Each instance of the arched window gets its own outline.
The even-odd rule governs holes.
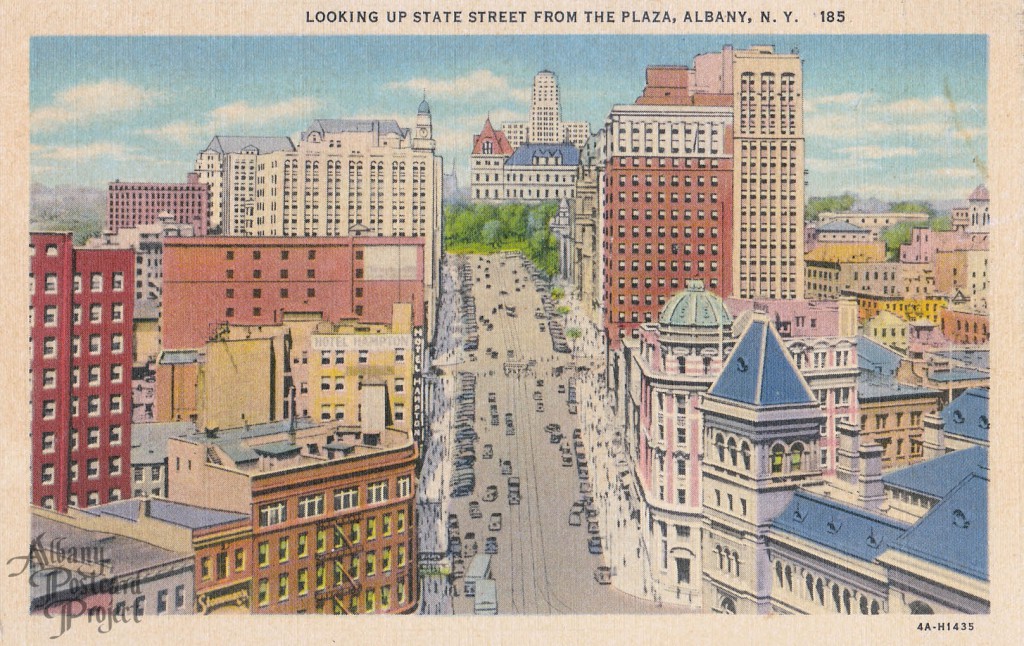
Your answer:
[[[777,444],[772,447],[771,454],[771,472],[774,474],[781,473],[783,464],[784,448],[781,444]]]
[[[725,445],[724,444],[724,438],[722,434],[718,434],[715,440],[715,444],[717,449],[718,459],[720,462],[724,462],[725,459],[724,454]]]
[[[791,472],[801,471],[804,446],[799,442],[792,445],[791,450]]]
[[[859,602],[860,610],[861,614],[866,615],[869,613],[867,597],[862,595],[860,598],[860,604]]]
[[[721,609],[724,614],[736,614],[735,602],[730,598],[727,597],[722,599],[721,605]]]
[[[874,615],[878,615],[880,609],[879,604],[877,600],[871,602],[871,612],[870,614]]]
[[[839,588],[837,584],[833,584],[832,589],[832,598],[834,605],[835,612],[839,613],[841,612],[840,599],[840,593]]]
[[[791,566],[786,566],[785,571],[785,577],[787,586],[789,591],[792,592],[793,590],[793,572]]]
[[[783,583],[783,567],[781,561],[777,561],[775,567],[778,584],[781,586]]]
[[[851,594],[848,589],[844,589],[843,594],[843,603],[844,609],[846,614],[851,614]]]
[[[807,574],[805,582],[806,584],[808,598],[813,601],[814,595],[814,582],[813,578],[811,574]]]
[[[750,447],[748,443],[744,441],[741,446],[741,452],[743,463],[744,469],[750,471],[750,461],[751,457],[750,452]]]
[[[909,604],[909,609],[911,614],[934,614],[934,610],[926,603],[921,601],[915,601]]]
[[[818,599],[821,606],[824,607],[824,584],[821,578],[817,578],[816,587]]]
[[[737,444],[735,438],[730,438],[728,441],[728,447],[731,463],[733,467],[737,466]]]

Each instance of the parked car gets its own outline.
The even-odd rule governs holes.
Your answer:
[[[574,440],[580,440],[582,436],[582,432],[580,428],[577,428],[573,430],[573,434],[572,436]]]
[[[571,511],[569,515],[568,524],[571,526],[580,526],[582,523],[582,514],[575,511]]]
[[[549,438],[549,442],[552,444],[559,444],[563,438],[560,433],[552,433]]]
[[[594,577],[596,582],[602,585],[607,585],[611,583],[612,574],[610,566],[599,566],[594,573]]]
[[[486,502],[492,502],[497,499],[498,493],[498,487],[495,485],[488,485],[484,494],[483,499]]]
[[[562,466],[569,467],[573,466],[573,460],[571,456],[563,454],[562,457]]]
[[[599,526],[597,522],[593,521],[589,521],[587,526],[588,528],[588,533],[594,535],[599,534]]]
[[[511,460],[501,460],[501,475],[511,475],[512,471],[512,467]]]
[[[603,554],[601,538],[598,536],[592,536],[588,541],[588,549],[589,553],[594,554]]]
[[[482,457],[484,459],[493,459],[493,445],[489,444],[485,444],[483,448]]]
[[[478,519],[482,517],[482,513],[480,509],[480,505],[478,501],[473,501],[469,503],[469,513],[470,517],[474,519]]]
[[[498,554],[498,549],[497,538],[493,536],[488,536],[485,541],[485,548],[484,550],[486,554]]]
[[[457,531],[459,527],[459,524],[457,515],[453,513],[449,513],[447,521],[447,526],[450,532],[453,529]]]
[[[556,423],[550,423],[545,426],[545,430],[550,433],[552,433],[560,431],[560,425]]]
[[[503,518],[501,513],[491,513],[488,526],[489,531],[499,531],[501,530]]]

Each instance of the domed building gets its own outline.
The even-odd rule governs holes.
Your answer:
[[[699,608],[701,585],[700,541],[701,513],[701,435],[703,426],[698,403],[718,376],[733,346],[732,319],[720,297],[706,290],[702,280],[690,280],[685,289],[670,298],[655,323],[641,324],[638,340],[626,339],[624,349],[626,370],[625,383],[626,443],[634,464],[640,497],[642,529],[653,580],[663,601]]]

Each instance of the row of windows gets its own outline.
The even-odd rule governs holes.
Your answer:
[[[100,504],[100,496],[98,491],[89,491],[87,494],[87,506],[94,506]],[[117,501],[121,499],[121,492],[120,488],[110,488],[108,491],[108,502]],[[47,509],[55,509],[55,500],[53,496],[46,496],[41,499],[41,506]],[[68,496],[68,505],[71,507],[79,507],[79,499],[78,494],[73,493]]]
[[[881,606],[879,601],[871,598],[863,593],[839,587],[835,582],[831,584],[820,576],[816,576],[803,568],[797,568],[778,559],[775,563],[775,582],[779,591],[793,594],[804,600],[817,603],[822,607],[830,606],[836,613],[855,614],[859,609],[860,615],[879,614]],[[800,586],[799,582],[794,587],[794,577],[798,582],[802,577],[804,585]],[[826,602],[830,596],[831,603]]]
[[[102,369],[100,365],[90,365],[87,369],[87,382],[88,386],[93,387],[102,385]],[[42,370],[42,387],[45,389],[51,389],[56,388],[56,383],[57,369],[47,368]],[[113,364],[109,366],[109,382],[113,384],[119,384],[123,382],[124,370],[124,366],[120,364]],[[80,387],[80,382],[81,368],[77,366],[72,368],[71,381],[71,387],[76,388]]]
[[[286,522],[288,518],[288,507],[285,500],[261,505],[259,513],[259,521],[261,528]],[[325,509],[325,493],[319,493],[298,498],[297,510],[298,518],[304,518],[322,515]],[[354,486],[335,490],[333,494],[334,512],[360,507],[360,486]],[[365,486],[365,504],[370,505],[383,503],[389,501],[389,480],[382,480],[369,483]],[[396,500],[411,496],[412,485],[410,476],[401,476],[396,479]]]
[[[44,276],[44,293],[49,294],[58,294],[58,275],[55,273],[46,273]],[[92,272],[90,275],[90,291],[94,293],[102,292],[104,288],[104,274],[100,272]],[[124,272],[113,272],[111,275],[111,289],[116,292],[124,291]],[[76,273],[73,277],[73,292],[77,294],[82,292],[82,275]],[[31,291],[35,294],[35,288],[34,275],[30,275],[31,287]]]
[[[671,192],[666,198],[666,193],[660,191],[656,196],[651,192],[645,192],[641,198],[641,192],[633,192],[630,194],[623,192],[614,193],[608,192],[608,202],[613,204],[616,200],[616,195],[618,203],[638,203],[642,200],[643,202],[650,203],[654,201],[661,203],[669,202],[676,203],[680,203],[680,193]],[[682,200],[685,204],[694,202],[701,203],[708,202],[713,203],[717,203],[719,197],[718,193],[684,193]]]
[[[47,327],[54,327],[58,324],[59,310],[58,305],[46,305],[44,309],[43,325]],[[89,323],[98,324],[103,322],[103,304],[95,303],[89,306]],[[124,321],[124,303],[113,303],[110,307],[110,322],[119,323]],[[82,322],[82,304],[74,304],[72,312],[72,323],[79,326]],[[30,306],[30,325],[34,324],[34,307]]]
[[[103,415],[101,395],[91,395],[86,398],[87,406],[86,412],[89,417],[97,417]],[[109,395],[107,411],[111,415],[118,415],[125,411],[123,395]],[[53,400],[43,400],[41,414],[43,420],[56,420],[57,401]],[[76,395],[70,399],[70,414],[72,418],[79,416],[80,412],[79,399]]]
[[[40,437],[42,454],[54,453],[55,449],[56,432],[43,432]],[[107,432],[107,446],[121,446],[123,433],[121,425],[111,425]],[[97,448],[101,446],[100,431],[99,427],[89,427],[86,433],[86,443],[85,448]],[[69,435],[69,449],[73,452],[79,448],[79,433],[78,429],[72,429]]]
[[[663,157],[658,157],[657,167],[665,167],[669,165],[674,168],[684,167],[688,169],[697,168],[718,168],[720,163],[719,159],[698,159],[688,158],[680,160],[680,158],[672,158],[670,161]],[[609,165],[611,167],[617,166],[623,168],[631,166],[635,168],[643,166],[649,168],[653,167],[655,158],[649,157],[625,157],[615,156]]]
[[[98,479],[105,476],[101,472],[101,464],[98,458],[86,460],[86,478],[90,480]],[[52,463],[43,463],[41,467],[41,484],[46,485],[54,484],[56,475],[56,466]],[[113,477],[120,476],[122,472],[122,459],[119,455],[109,458],[107,462],[107,476]],[[69,481],[73,483],[78,481],[80,476],[79,462],[72,461],[69,466]]]
[[[683,212],[683,219],[688,221],[693,219],[693,211],[686,208]],[[679,221],[679,210],[674,209],[670,211],[670,221]],[[648,221],[653,220],[652,209],[645,209],[643,219]],[[719,211],[713,209],[708,212],[711,220],[718,220],[719,216]],[[618,209],[618,220],[622,221],[626,219],[626,209]],[[632,209],[631,216],[631,220],[639,220],[640,216],[639,209]],[[660,208],[657,215],[658,220],[666,220],[666,211]],[[696,216],[698,220],[704,220],[706,211],[697,209]],[[611,215],[611,210],[609,209],[606,216],[610,219]],[[678,231],[674,226],[672,231]]]
[[[361,542],[361,523],[357,522],[347,526],[347,531],[339,525],[335,525],[333,531],[333,550],[356,546]],[[393,534],[404,535],[407,529],[405,510],[396,513],[395,524],[392,528],[392,514],[384,514],[381,518],[381,538],[388,538]],[[284,536],[277,540],[277,565],[286,564],[292,559],[290,537]],[[310,557],[310,547],[307,533],[303,532],[297,535],[295,545],[295,558],[302,559]],[[270,542],[264,541],[257,545],[257,567],[264,568],[271,566]],[[328,550],[326,528],[316,531],[316,554],[325,554]],[[377,573],[375,551],[365,551],[366,575],[371,576]],[[392,546],[385,546],[380,549],[383,572],[389,572],[391,568]],[[221,579],[229,577],[226,552],[218,555],[217,578]],[[397,566],[405,567],[407,551],[412,549],[411,542],[407,545],[403,543],[396,546]],[[235,550],[234,567],[236,572],[243,572],[245,568],[245,551],[240,548]],[[367,519],[365,541],[377,540],[376,518]],[[350,559],[350,566],[354,571],[353,578],[357,578],[360,559],[359,555],[352,555]],[[209,558],[204,558],[202,564],[202,575],[205,580],[211,578],[209,567]]]
[[[43,358],[49,359],[56,358],[58,345],[56,337],[44,337],[43,346]],[[120,354],[124,349],[124,335],[120,333],[115,333],[110,336],[110,352],[113,354]],[[89,354],[96,355],[102,353],[102,335],[98,334],[93,334],[89,336],[88,342]],[[72,355],[76,357],[81,356],[81,337],[77,335],[72,337]]]
[[[323,350],[321,353],[321,365],[344,365],[346,362],[346,350]],[[405,363],[406,348],[395,347],[392,354],[385,352],[382,356],[387,363]],[[368,363],[370,356],[369,350],[357,350],[357,363],[364,364]]]

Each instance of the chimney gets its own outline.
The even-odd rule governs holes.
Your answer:
[[[836,457],[836,475],[842,488],[852,493],[857,489],[860,473],[860,453],[859,428],[855,425],[848,422],[836,422],[836,429],[838,436],[838,443]]]
[[[293,444],[296,443],[296,426],[295,403],[295,388],[294,385],[289,389],[289,404],[288,408],[289,416],[289,427],[288,431],[289,439]]]
[[[867,444],[860,449],[860,457],[862,468],[858,491],[858,501],[865,508],[871,511],[879,511],[885,499],[883,484],[881,478],[882,455],[883,449],[879,444]]]
[[[151,500],[148,496],[142,500],[141,509],[141,516],[147,518],[151,517]]]
[[[923,447],[923,460],[929,460],[946,454],[945,446],[944,422],[941,416],[936,412],[929,412],[923,416],[923,433],[922,437]]]

